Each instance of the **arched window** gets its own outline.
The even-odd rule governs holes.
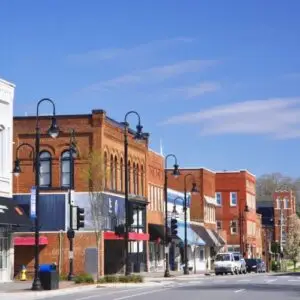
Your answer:
[[[128,184],[128,192],[131,193],[131,164],[129,160],[128,163],[128,183],[126,183],[124,184]]]
[[[114,174],[115,188],[116,192],[118,189],[118,165],[117,156],[115,156],[114,161]]]
[[[74,175],[73,170],[74,170],[74,166],[71,166],[70,152],[68,149],[61,154],[61,186],[64,187],[69,187],[73,186]],[[72,175],[72,179],[71,177]],[[70,181],[71,179],[71,183]]]
[[[141,166],[140,174],[141,178],[141,194],[143,197],[144,193],[144,169],[142,164]]]
[[[124,175],[123,171],[124,173],[123,166],[123,158],[121,158],[120,161],[120,189],[122,193],[124,190]]]
[[[47,151],[44,151],[40,152],[40,186],[43,187],[50,187],[51,185],[51,177],[52,161],[51,154]]]
[[[137,188],[136,175],[136,165],[137,164],[133,163],[133,192],[136,196],[137,192]]]
[[[108,173],[107,175],[108,171],[107,166],[108,162],[107,153],[106,151],[104,154],[104,188],[107,189],[108,187],[108,179],[107,181]]]
[[[139,166],[140,165],[136,164],[136,194],[139,195],[140,193],[139,178],[140,174],[139,173]]]
[[[111,153],[110,162],[110,181],[111,183],[110,188],[111,190],[115,190],[115,183],[114,168],[114,158],[112,154]]]

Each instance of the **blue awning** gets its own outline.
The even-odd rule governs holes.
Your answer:
[[[202,240],[200,236],[197,235],[195,231],[194,232],[188,223],[187,225],[187,241],[189,245],[193,245],[204,246],[206,243]],[[178,231],[177,237],[184,242],[184,238],[185,234],[184,229],[185,231],[184,224],[185,223],[177,223],[178,225],[177,231]]]

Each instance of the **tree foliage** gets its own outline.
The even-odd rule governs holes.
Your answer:
[[[288,257],[292,260],[294,264],[294,268],[296,268],[296,263],[299,261],[300,257],[300,222],[299,218],[296,216],[291,218],[289,225],[287,239],[286,245],[284,249],[284,250]]]

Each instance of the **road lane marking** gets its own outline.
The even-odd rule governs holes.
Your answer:
[[[248,282],[252,280],[247,279],[240,279],[242,280],[238,280],[238,282]]]
[[[245,291],[245,289],[238,289],[240,290],[236,290],[233,292],[238,293]]]
[[[148,287],[139,287],[135,288],[131,288],[117,291],[115,291],[107,293],[99,294],[99,293],[92,295],[82,297],[78,298],[73,299],[75,300],[83,300],[90,299],[98,297],[100,298],[101,297],[105,297],[111,295],[127,292],[135,290],[139,290],[147,288]],[[103,291],[102,289],[101,291]]]
[[[291,282],[299,282],[300,280],[300,279],[291,279],[287,281]]]
[[[267,283],[271,283],[277,281],[277,279],[272,279],[264,281]]]
[[[136,294],[129,295],[117,298],[112,299],[115,300],[120,300],[132,298],[144,295],[146,295],[159,292],[164,291],[168,290],[166,289],[172,289],[170,288],[163,288],[165,289],[160,289],[156,290],[148,291]]]

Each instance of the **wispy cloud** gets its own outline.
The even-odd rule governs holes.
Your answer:
[[[183,44],[192,42],[194,39],[190,37],[177,37],[168,39],[151,41],[151,42],[135,46],[131,48],[112,48],[93,50],[82,53],[76,54],[71,54],[67,56],[67,60],[72,63],[79,64],[92,64],[103,61],[110,60],[118,58],[122,58],[130,56],[135,57],[136,55],[140,55],[153,54],[153,52],[162,50],[162,49],[166,48],[173,46],[177,44]]]
[[[173,89],[174,92],[179,93],[184,97],[188,99],[197,97],[202,95],[206,93],[214,92],[220,89],[221,87],[220,83],[216,82],[202,82],[195,85],[187,86],[176,88]]]
[[[93,84],[87,87],[86,90],[93,91],[105,90],[113,88],[119,88],[123,86],[133,85],[140,84],[147,84],[147,85],[163,81],[183,74],[201,71],[208,67],[215,65],[218,62],[214,60],[186,60],[173,64],[154,67],[144,70],[137,71],[130,74],[123,75],[112,79]],[[202,86],[202,89],[212,89],[212,86]],[[193,93],[196,93],[195,89]]]
[[[277,98],[262,100],[258,100],[248,101],[221,106],[217,106],[210,109],[194,113],[189,113],[171,117],[163,122],[164,125],[179,124],[199,124],[199,130],[201,135],[239,134],[254,134],[267,135],[281,139],[300,137],[300,97],[295,98]]]

